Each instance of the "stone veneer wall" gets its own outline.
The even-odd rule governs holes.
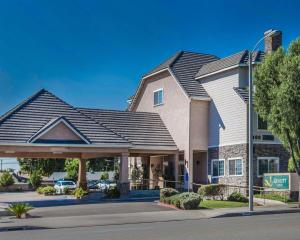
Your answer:
[[[241,144],[237,145],[232,145],[210,148],[208,150],[208,171],[209,179],[211,183],[220,183],[232,185],[247,186],[248,182],[248,144]],[[253,170],[254,178],[254,185],[258,186],[262,186],[262,178],[257,177],[257,157],[279,157],[280,172],[287,172],[288,166],[288,160],[290,156],[288,152],[282,145],[278,144],[254,144],[254,172]],[[211,165],[212,159],[225,159],[225,172],[224,177],[220,177],[216,179],[211,179]],[[229,176],[229,164],[228,160],[231,158],[237,158],[241,157],[243,161],[243,176]]]
[[[262,178],[257,176],[258,171],[257,160],[258,157],[279,157],[279,171],[282,172],[287,172],[288,170],[288,161],[290,157],[290,156],[287,150],[280,144],[254,144],[254,172],[253,170],[254,178],[254,185],[261,186],[262,184]]]
[[[247,156],[248,158],[247,152],[248,152],[247,148],[247,144],[242,144],[238,145],[232,145],[210,148],[208,150],[208,173],[210,182],[215,183],[219,183],[231,185],[247,186],[248,178],[248,171]],[[243,175],[241,176],[229,176],[229,161],[227,161],[231,158],[241,158],[243,162]],[[224,165],[224,177],[215,178],[213,179],[211,178],[212,170],[212,166],[211,164],[213,159],[223,159],[225,160]]]

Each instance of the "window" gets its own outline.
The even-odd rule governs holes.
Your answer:
[[[224,176],[224,160],[223,160],[216,159],[212,160],[212,177],[217,177]]]
[[[267,130],[268,126],[267,122],[265,121],[258,115],[257,120],[257,126],[258,130]]]
[[[229,175],[232,176],[242,176],[243,174],[243,166],[242,159],[238,158],[236,159],[229,159]]]
[[[262,176],[265,173],[275,173],[279,172],[279,158],[275,157],[259,157],[258,160],[258,176]]]
[[[154,106],[162,105],[163,103],[163,89],[159,89],[155,91],[154,92]]]

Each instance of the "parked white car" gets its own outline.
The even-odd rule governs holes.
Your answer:
[[[74,181],[64,180],[59,180],[59,182],[58,180],[54,186],[55,189],[58,194],[62,194],[66,192],[67,189],[71,189],[72,190],[76,189],[76,183]]]
[[[116,185],[116,183],[108,180],[100,180],[100,181],[97,185],[100,190],[104,190],[109,188],[111,187],[115,187]]]

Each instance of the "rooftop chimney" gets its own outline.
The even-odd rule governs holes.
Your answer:
[[[265,53],[269,53],[273,51],[276,51],[281,45],[282,47],[282,32],[278,30],[276,30],[270,29],[264,33],[264,36],[267,36],[264,41],[265,47]],[[275,32],[271,34],[270,33],[272,32]],[[266,35],[268,35],[269,33],[269,36]]]

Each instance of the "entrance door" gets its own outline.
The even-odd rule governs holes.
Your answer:
[[[207,182],[207,152],[195,151],[193,151],[193,182],[197,184],[206,184]]]

